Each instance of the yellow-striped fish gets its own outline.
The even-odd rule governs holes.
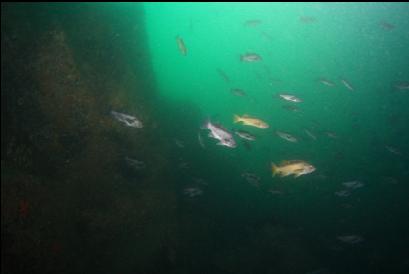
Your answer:
[[[257,118],[251,117],[245,114],[245,115],[242,116],[234,115],[233,119],[234,123],[238,123],[242,121],[243,125],[251,126],[264,129],[269,127],[269,125],[265,122]]]
[[[272,174],[273,176],[278,175],[281,177],[289,176],[290,175],[294,175],[294,177],[299,177],[299,176],[311,173],[315,171],[315,167],[308,163],[304,161],[300,160],[293,160],[289,161],[284,161],[278,166],[273,163],[271,163],[272,170]]]

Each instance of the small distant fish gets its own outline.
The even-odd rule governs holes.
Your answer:
[[[387,30],[391,30],[395,28],[396,27],[392,24],[385,21],[381,21],[383,22],[380,22],[380,26],[384,29]]]
[[[280,97],[285,100],[297,103],[301,102],[303,101],[299,98],[293,95],[285,94],[279,94]]]
[[[233,95],[237,96],[242,97],[246,96],[246,93],[241,89],[237,88],[233,88],[230,90]]]
[[[241,138],[249,141],[253,141],[257,138],[255,136],[248,132],[243,130],[238,130],[234,132],[236,133],[235,134],[239,136]]]
[[[319,79],[319,82],[325,85],[330,87],[334,87],[335,85],[335,83],[327,79],[323,78]]]
[[[401,83],[397,83],[395,86],[396,89],[401,90],[409,90],[409,82],[399,82]]]
[[[203,190],[201,188],[197,187],[188,187],[183,190],[183,193],[190,198],[193,198],[199,196],[203,194]]]
[[[354,91],[354,89],[350,83],[345,79],[341,79],[341,81],[346,88],[352,91]]]
[[[346,197],[350,196],[351,193],[347,190],[343,190],[335,192],[335,195],[341,197]]]
[[[178,47],[179,50],[182,55],[186,56],[187,54],[187,49],[184,42],[182,38],[178,35],[177,37],[176,35],[176,40]]]
[[[311,139],[316,140],[317,140],[317,137],[307,129],[304,129],[305,132]]]
[[[338,138],[338,136],[333,132],[328,131],[324,133],[326,134],[326,135],[331,138],[334,139]]]
[[[205,146],[202,138],[200,132],[198,134],[198,141],[201,147],[204,148],[205,148]]]
[[[282,107],[287,110],[290,111],[294,112],[298,112],[300,111],[298,107],[293,105],[283,105]]]
[[[219,140],[219,144],[218,142],[217,145],[226,146],[231,148],[235,148],[237,146],[235,141],[233,138],[232,134],[225,129],[221,126],[219,125],[213,124],[209,121],[207,121],[203,127],[204,129],[208,129],[210,130],[209,137]]]
[[[178,165],[179,168],[184,169],[188,169],[189,167],[189,163],[187,162],[180,162]]]
[[[265,122],[257,118],[251,117],[245,114],[246,115],[240,116],[236,115],[235,114],[233,119],[234,123],[239,123],[239,122],[243,123],[243,125],[251,126],[264,129],[269,127],[269,125]]]
[[[355,189],[363,187],[365,185],[361,182],[356,180],[354,181],[343,182],[342,185],[343,185],[348,188],[353,189]]]
[[[300,21],[301,22],[307,24],[316,22],[317,21],[315,17],[309,16],[301,16],[299,17]]]
[[[282,191],[278,190],[269,190],[267,191],[273,195],[281,195],[284,193]]]
[[[225,82],[230,82],[230,78],[228,76],[223,70],[218,68],[217,70],[218,74],[222,77]]]
[[[127,126],[130,127],[139,128],[143,128],[143,126],[142,122],[135,117],[127,114],[120,113],[115,111],[111,111],[111,115],[117,120],[123,123]]]
[[[338,236],[337,239],[345,243],[351,244],[355,244],[360,243],[364,240],[363,239],[361,236],[357,235],[345,235],[343,236]]]
[[[254,27],[259,25],[263,22],[262,21],[257,19],[252,19],[254,20],[248,20],[244,22],[244,25],[247,27]]]
[[[255,53],[245,53],[247,54],[240,55],[240,61],[245,62],[255,62],[260,61],[262,60],[261,56]]]
[[[177,139],[174,139],[174,141],[177,147],[178,146],[180,148],[184,148],[185,146],[183,142]]]
[[[297,138],[288,133],[280,131],[276,131],[276,134],[281,138],[287,141],[295,143],[296,142],[298,142]]]
[[[125,160],[128,165],[133,168],[137,170],[141,170],[146,168],[146,166],[144,162],[139,160],[134,159],[127,157],[125,157]]]
[[[242,177],[245,178],[248,183],[256,187],[259,187],[260,185],[260,177],[255,174],[247,172],[241,174]]]
[[[391,153],[396,155],[400,155],[402,154],[397,148],[390,146],[388,146],[388,145],[384,147]]]
[[[271,163],[272,173],[273,176],[278,175],[281,177],[289,176],[290,175],[294,175],[295,178],[300,177],[298,176],[309,174],[315,171],[316,169],[314,166],[304,161],[300,160],[293,160],[289,161],[284,161],[278,166],[277,166],[273,163]]]

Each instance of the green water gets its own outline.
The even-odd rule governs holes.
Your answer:
[[[228,219],[236,224],[230,229],[242,231],[242,223],[249,219],[260,220],[273,216],[290,227],[309,237],[311,247],[324,257],[328,249],[344,250],[338,254],[328,255],[329,265],[334,264],[334,269],[323,264],[328,271],[343,271],[376,273],[375,267],[369,266],[371,261],[390,252],[403,255],[385,260],[395,269],[407,268],[407,259],[402,241],[407,241],[408,215],[407,157],[408,145],[408,93],[396,91],[394,84],[408,78],[409,50],[408,4],[318,4],[268,4],[146,4],[146,24],[153,65],[161,97],[176,106],[193,105],[199,114],[186,112],[185,116],[193,116],[197,125],[178,135],[178,120],[170,121],[175,127],[175,136],[184,141],[189,149],[195,151],[189,160],[197,171],[197,175],[209,180],[209,188],[218,193],[205,193],[215,206],[210,212],[222,210],[219,219]],[[197,132],[200,125],[206,118],[219,122],[228,129],[247,129],[258,137],[249,150],[240,142],[237,149],[216,146],[214,140],[205,139],[206,149],[201,149],[197,141]],[[313,174],[298,178],[272,178],[268,163],[301,158],[311,163],[318,169]],[[233,114],[248,114],[262,119],[270,125],[269,129],[248,128],[233,123]],[[343,189],[342,182],[358,180],[364,183],[364,187],[356,190],[348,197],[339,197],[334,193]],[[278,99],[277,93],[291,93],[304,100],[298,104],[299,112],[288,111],[282,106],[295,104]],[[345,234],[362,235],[363,243],[351,246],[338,241],[336,237]],[[240,176],[244,172],[251,172],[261,177],[259,188],[248,186]],[[239,55],[252,51],[262,56],[263,61],[252,63],[240,62]],[[298,143],[290,143],[275,135],[276,130],[288,132],[298,138]],[[177,49],[176,36],[182,37],[187,47],[187,55],[183,56]],[[231,87],[243,89],[248,96],[237,97],[230,92]],[[334,81],[335,87],[328,87],[319,82],[320,77]],[[402,155],[395,155],[387,150],[385,146],[398,147]],[[348,90],[341,82],[342,77],[352,84],[354,91]],[[245,25],[247,20],[261,20],[256,26]],[[393,30],[383,27],[383,22],[394,24]],[[317,141],[305,134],[305,128],[313,133]],[[228,82],[217,72],[221,70],[229,77]],[[312,17],[313,22],[303,22],[301,17]],[[390,176],[400,182],[396,185],[390,184]],[[239,232],[225,231],[224,238]],[[270,190],[278,190],[284,194],[272,195]],[[337,138],[330,138],[325,132],[333,132]],[[245,231],[244,238],[255,232]],[[218,168],[222,161],[226,169]],[[232,206],[223,209],[224,203]],[[213,174],[205,169],[216,170]]]
[[[219,3],[120,3],[2,4],[2,55],[1,172],[2,270],[6,273],[281,273],[286,274],[409,273],[409,90],[409,5],[405,3]],[[314,165],[315,171],[297,178],[272,176],[271,164],[290,160],[302,160]],[[219,146],[202,127],[206,120],[220,124],[233,135],[238,147]],[[270,127],[263,129],[233,123],[233,116],[245,114],[264,120]],[[132,128],[117,120],[111,111],[134,116],[143,123],[143,128]],[[257,62],[242,62],[239,56],[254,52],[263,58]],[[246,130],[255,136],[255,141],[245,141],[235,134],[235,130]],[[278,94],[291,94],[303,100],[298,103],[283,100]],[[290,133],[298,141],[290,142],[278,136],[276,131]],[[183,40],[187,51],[185,56],[178,47],[177,37]],[[360,186],[354,189],[342,184],[354,181]],[[239,97],[230,90],[237,88],[246,94]],[[352,91],[343,83],[342,78],[352,86]]]

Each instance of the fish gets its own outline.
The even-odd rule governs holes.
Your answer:
[[[345,79],[341,79],[341,81],[346,88],[352,91],[354,91],[354,89],[350,83]]]
[[[195,198],[193,197],[199,196],[203,194],[203,190],[201,188],[197,187],[188,187],[183,190],[183,193],[190,198]]]
[[[253,141],[257,138],[255,136],[248,132],[243,130],[238,130],[234,132],[236,133],[235,134],[239,136],[240,138],[251,141]]]
[[[267,191],[273,195],[281,195],[284,193],[282,191],[278,190],[271,189]]]
[[[380,22],[380,26],[384,29],[387,30],[391,30],[395,28],[396,27],[392,24],[385,21],[381,21],[383,22]]]
[[[222,77],[225,82],[230,82],[230,78],[228,76],[222,69],[218,68],[217,69],[218,74]]]
[[[327,79],[323,78],[319,79],[319,82],[325,85],[330,87],[334,87],[335,85],[335,83]]]
[[[396,84],[395,87],[396,89],[401,90],[409,90],[409,82],[400,82]]]
[[[342,236],[338,236],[337,239],[345,243],[351,244],[355,244],[360,243],[364,240],[363,239],[361,236],[357,235],[344,235]]]
[[[384,147],[391,153],[396,155],[400,155],[402,154],[397,148],[390,146],[388,146],[388,145]]]
[[[198,139],[199,145],[203,148],[205,148],[205,146],[202,138],[200,132],[198,134]]]
[[[283,105],[282,107],[287,110],[290,111],[294,112],[298,112],[300,111],[298,107],[293,105]]]
[[[346,197],[350,196],[351,193],[347,190],[342,190],[341,191],[337,191],[336,190],[335,195],[341,197]]]
[[[245,114],[245,115],[242,116],[234,115],[233,119],[234,123],[238,123],[242,121],[243,125],[252,126],[258,128],[264,129],[269,127],[269,125],[265,122],[257,118],[251,117]]]
[[[328,131],[324,133],[330,138],[335,139],[339,137],[333,132]]]
[[[174,141],[177,147],[182,148],[186,147],[185,146],[184,143],[180,140],[175,138]]]
[[[255,62],[263,60],[261,59],[263,58],[259,55],[255,53],[245,53],[247,54],[240,55],[240,61],[245,62]]]
[[[242,172],[241,176],[246,179],[247,182],[253,186],[258,187],[260,186],[260,177],[255,174],[247,172],[243,173]]]
[[[244,25],[247,27],[253,27],[257,26],[262,23],[262,20],[254,19],[250,20],[248,20],[244,22]]]
[[[298,142],[297,138],[293,136],[288,133],[280,131],[276,131],[276,134],[281,138],[287,141],[295,143],[296,142]]]
[[[143,126],[142,122],[135,117],[127,114],[121,113],[115,111],[111,111],[111,114],[115,119],[129,127],[138,128],[143,128]]]
[[[146,168],[146,166],[144,162],[139,160],[134,159],[127,157],[125,157],[125,160],[128,166],[134,168],[136,170],[141,170]]]
[[[317,137],[307,129],[304,129],[305,132],[311,139],[316,140],[317,140]]]
[[[187,49],[183,39],[178,35],[177,37],[176,35],[176,40],[178,47],[179,50],[182,55],[186,56],[187,54]]]
[[[297,103],[301,102],[303,101],[299,98],[293,95],[287,94],[279,94],[279,98],[280,97],[285,100]]]
[[[273,163],[272,161],[271,165],[273,178],[275,175],[279,175],[281,177],[289,176],[290,175],[294,175],[295,178],[300,177],[298,176],[309,174],[315,171],[316,169],[314,166],[304,161],[300,160],[293,160],[289,161],[284,161],[278,166]]]
[[[316,22],[316,18],[311,16],[300,16],[299,18],[301,23],[307,24]]]
[[[237,96],[242,97],[246,96],[246,93],[241,89],[237,88],[233,88],[229,91],[234,95]]]
[[[353,189],[355,189],[363,187],[365,185],[361,182],[356,180],[354,181],[343,182],[342,185],[343,185],[348,188]]]
[[[231,148],[235,148],[237,145],[234,139],[233,138],[232,134],[220,125],[213,124],[208,120],[202,128],[210,130],[209,137],[219,140],[218,144],[216,145],[226,146]]]

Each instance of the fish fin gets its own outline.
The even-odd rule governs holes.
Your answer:
[[[222,142],[219,142],[215,144],[218,145],[223,146],[223,143]]]
[[[237,123],[241,121],[241,117],[237,115],[234,115],[233,119],[234,123]]]
[[[277,173],[278,175],[278,167],[272,162],[271,161],[272,174],[273,178]]]

